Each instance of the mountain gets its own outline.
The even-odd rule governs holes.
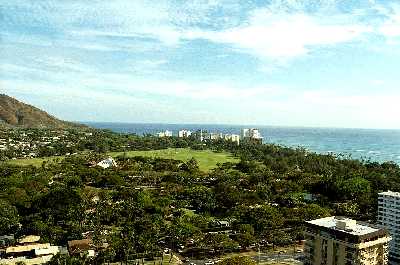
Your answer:
[[[72,128],[86,128],[86,126],[70,122],[60,120],[37,108],[19,101],[11,97],[4,94],[0,94],[0,127],[7,127],[38,128],[57,128],[61,129]]]

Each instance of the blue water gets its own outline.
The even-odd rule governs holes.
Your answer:
[[[272,143],[292,147],[302,147],[318,153],[328,153],[341,154],[358,159],[367,159],[380,162],[389,161],[393,161],[400,164],[400,130],[355,129],[319,128],[276,127],[270,126],[257,126],[260,130],[264,138],[264,143]],[[240,134],[240,130],[250,126],[230,125],[203,125],[193,124],[189,125],[169,124],[142,124],[120,123],[85,123],[90,126],[102,129],[109,129],[116,132],[131,133],[135,133],[139,135],[148,134],[154,134],[161,131],[169,130],[177,134],[178,130],[183,129],[194,131],[202,129],[212,132],[231,133]]]

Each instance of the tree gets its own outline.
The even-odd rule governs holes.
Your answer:
[[[82,257],[63,255],[57,254],[46,264],[51,265],[80,265],[85,264],[85,259],[81,258]]]
[[[215,197],[210,188],[208,188],[202,185],[197,185],[186,190],[186,193],[189,198],[192,205],[196,210],[202,212],[207,211],[209,212],[215,209],[216,203]]]
[[[299,214],[302,214],[303,220],[310,220],[327,217],[330,216],[330,210],[326,208],[324,208],[316,204],[310,204],[302,208],[303,212]]]
[[[349,201],[350,202],[340,203],[336,204],[336,214],[338,215],[352,217],[356,217],[359,215],[360,211],[359,205],[357,203]]]
[[[235,256],[237,257],[233,257],[222,260],[219,264],[224,265],[255,265],[256,263],[254,260],[249,257],[241,256]]]
[[[183,165],[183,169],[186,171],[191,172],[189,173],[194,173],[199,172],[199,167],[198,163],[196,159],[192,157],[192,158]]]
[[[254,208],[246,207],[237,207],[236,213],[242,223],[251,224],[254,228],[255,232],[258,234],[263,234],[267,231],[280,228],[283,224],[283,217],[281,213],[278,209],[268,205],[264,205],[259,207]]]
[[[243,247],[247,247],[254,243],[255,241],[254,233],[254,229],[251,225],[247,224],[240,224],[235,228],[237,229],[239,233],[237,236],[236,241],[240,242],[241,246]]]
[[[0,200],[0,234],[6,234],[10,232],[13,228],[18,227],[19,221],[19,216],[16,207],[12,206],[8,201],[4,200]]]
[[[341,189],[343,193],[344,193],[351,198],[350,199],[358,200],[370,196],[371,190],[371,186],[370,181],[364,178],[360,177],[354,177],[349,179],[342,182],[341,185]]]
[[[217,252],[221,252],[222,254],[226,251],[232,251],[238,248],[239,244],[231,239],[230,239],[228,235],[224,234],[206,234],[203,239],[202,242],[203,247],[209,247],[212,249]]]

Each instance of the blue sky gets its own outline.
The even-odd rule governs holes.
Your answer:
[[[143,1],[121,0],[108,1],[70,0],[0,1],[0,46],[0,91],[37,106],[63,119],[83,121],[250,124],[269,125],[381,128],[400,128],[400,2],[371,0],[272,0],[268,1],[244,0]]]

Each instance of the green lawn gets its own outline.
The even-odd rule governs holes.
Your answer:
[[[214,152],[210,150],[192,150],[188,148],[182,148],[178,149],[166,149],[162,150],[140,151],[130,151],[126,152],[128,157],[141,156],[155,157],[187,161],[194,157],[198,161],[200,169],[203,171],[208,171],[216,167],[217,163],[233,162],[234,163],[238,162],[239,160],[230,154],[225,152],[219,153]],[[62,155],[57,157],[37,158],[24,159],[10,160],[6,163],[23,166],[31,165],[36,167],[40,167],[44,161],[59,159],[63,159]],[[114,157],[116,157],[123,154],[123,152],[112,152],[107,154]]]
[[[216,167],[217,164],[220,163],[230,162],[235,163],[239,161],[238,159],[234,157],[229,153],[224,152],[218,153],[214,152],[210,150],[194,150],[187,148],[183,148],[175,149],[172,148],[168,149],[159,150],[143,151],[130,151],[126,153],[128,157],[141,156],[155,157],[162,158],[179,160],[186,161],[190,160],[193,157],[198,161],[200,169],[203,171],[208,171]],[[123,152],[114,152],[109,154],[114,157],[119,155],[123,155]]]
[[[63,156],[56,156],[58,157],[53,157],[35,158],[19,159],[13,160],[9,160],[5,163],[22,166],[27,166],[31,165],[37,167],[41,167],[43,162],[46,161],[54,160],[58,158],[60,160],[64,158]]]

